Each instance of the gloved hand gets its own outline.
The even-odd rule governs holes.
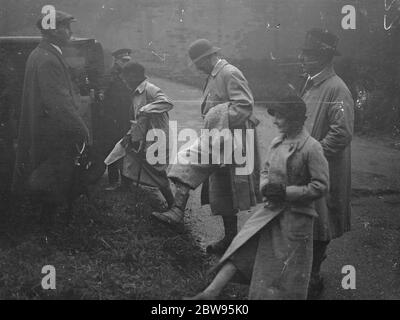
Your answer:
[[[272,183],[272,182],[265,185],[262,191],[263,196],[265,196],[268,201],[275,202],[282,202],[285,200],[286,196],[286,187],[284,184],[276,183]]]

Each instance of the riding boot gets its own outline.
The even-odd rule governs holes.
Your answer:
[[[164,212],[153,212],[152,215],[159,220],[168,224],[173,225],[180,225],[183,221],[185,208],[189,197],[190,187],[186,185],[176,181],[176,192],[174,198],[174,202],[172,206],[168,211]]]
[[[172,192],[170,187],[169,186],[167,187],[162,187],[161,186],[160,191],[164,197],[167,203],[168,207],[168,209],[171,209],[173,206],[175,202],[175,200]]]

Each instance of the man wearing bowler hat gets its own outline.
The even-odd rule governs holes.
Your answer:
[[[326,30],[314,28],[308,31],[306,35],[305,44],[299,57],[302,63],[304,71],[309,75],[301,92],[302,98],[305,102],[307,107],[307,119],[305,125],[311,136],[318,140],[321,144],[329,164],[330,182],[329,193],[327,197],[316,201],[316,209],[319,216],[314,225],[314,236],[313,263],[309,291],[309,298],[317,298],[323,290],[323,280],[320,274],[320,268],[323,261],[326,257],[326,251],[330,240],[337,238],[350,230],[350,220],[351,208],[350,204],[351,188],[351,142],[353,134],[354,112],[354,103],[350,91],[341,78],[336,75],[333,65],[334,57],[340,55],[337,50],[338,38]]]
[[[130,129],[129,114],[132,100],[130,90],[123,81],[121,76],[123,68],[127,63],[131,61],[131,54],[132,50],[128,48],[124,48],[113,51],[112,55],[114,59],[114,63],[111,69],[109,80],[105,91],[103,104],[104,108],[104,126],[102,134],[106,145],[106,153],[108,154],[114,146],[125,134]],[[118,161],[108,166],[108,172],[109,186],[105,189],[111,191],[117,189],[119,186],[118,182],[121,179],[122,186],[126,186],[129,182],[121,175],[122,165],[121,161]]]
[[[68,66],[63,56],[63,47],[68,44],[72,34],[70,25],[75,19],[70,14],[60,11],[56,11],[56,24],[55,29],[44,29],[42,25],[42,16],[37,22],[37,26],[42,34],[42,41],[32,52],[27,61],[26,66],[19,128],[18,143],[13,181],[13,190],[18,193],[27,192],[41,203],[42,211],[41,217],[45,227],[51,226],[50,221],[55,214],[56,207],[66,201],[71,189],[74,172],[74,161],[77,151],[77,147],[81,147],[83,143],[89,141],[89,129],[78,112],[80,104],[80,98],[75,92],[70,76]]]
[[[237,166],[234,161],[229,164],[223,162],[217,165],[209,164],[176,164],[172,166],[168,176],[176,184],[175,204],[169,211],[161,213],[154,211],[153,216],[162,221],[172,225],[181,224],[183,221],[184,213],[190,190],[196,189],[199,185],[203,183],[201,198],[203,204],[209,203],[213,214],[222,216],[225,230],[225,235],[223,239],[208,246],[207,251],[213,253],[222,254],[229,245],[237,232],[237,212],[241,210],[247,210],[256,203],[258,165],[254,165],[255,170],[239,176],[236,170]],[[205,129],[229,130],[242,129],[243,137],[242,141],[246,141],[246,129],[252,129],[255,137],[255,127],[259,122],[253,115],[254,100],[247,81],[240,70],[219,57],[220,48],[213,46],[207,39],[198,39],[189,46],[189,57],[198,70],[209,76],[204,89],[201,107],[201,113],[205,121]],[[197,140],[193,147],[179,152],[183,154],[190,153],[197,157],[196,150],[202,150],[202,145],[195,145],[200,142]],[[256,142],[251,146],[255,152],[257,160]],[[203,149],[209,149],[208,141]]]

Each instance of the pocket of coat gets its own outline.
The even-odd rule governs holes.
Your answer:
[[[309,239],[312,235],[313,217],[306,214],[293,211],[287,211],[283,214],[285,214],[285,222],[287,226],[287,230],[288,238],[294,241],[305,240]]]

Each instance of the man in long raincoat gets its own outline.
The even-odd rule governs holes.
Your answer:
[[[147,156],[147,149],[157,142],[145,140],[150,130],[161,130],[165,138],[166,148],[166,152],[168,155],[169,119],[168,113],[173,107],[173,102],[166,96],[162,90],[146,79],[144,67],[140,64],[130,60],[123,68],[121,76],[124,82],[131,92],[131,106],[129,112],[129,118],[131,121],[131,128],[126,136],[118,142],[113,150],[105,161],[108,166],[122,159],[122,178],[127,179],[143,186],[151,187],[159,189],[165,199],[169,209],[173,204],[173,196],[167,176],[168,160],[166,159],[165,163],[152,163]],[[159,202],[154,193],[149,191],[149,196],[153,196],[154,200]]]
[[[354,102],[350,92],[343,80],[336,75],[333,66],[333,57],[339,55],[337,48],[338,38],[330,32],[320,29],[312,29],[307,32],[304,46],[300,57],[305,71],[309,76],[301,93],[307,107],[307,119],[305,126],[312,136],[321,143],[329,165],[330,180],[329,193],[325,198],[319,199],[316,203],[318,218],[314,226],[314,250],[313,265],[310,286],[310,298],[316,297],[322,292],[323,284],[320,274],[320,268],[323,261],[326,257],[326,251],[330,240],[340,237],[346,232],[350,230],[350,222],[351,208],[350,204],[351,190],[351,142],[353,134],[354,114]]]
[[[212,214],[222,216],[225,230],[225,235],[223,239],[211,245],[207,248],[210,253],[223,253],[237,233],[237,213],[241,210],[247,210],[257,202],[258,161],[258,157],[255,128],[259,121],[253,115],[254,99],[246,79],[240,70],[219,57],[218,53],[220,48],[214,47],[207,39],[199,39],[192,43],[189,49],[189,56],[198,70],[208,75],[207,82],[204,89],[201,107],[201,113],[205,120],[205,129],[228,130],[241,129],[243,134],[242,142],[247,141],[250,135],[246,130],[251,131],[254,138],[249,145],[249,150],[241,150],[245,152],[253,152],[253,157],[251,165],[254,170],[245,174],[237,174],[235,161],[224,163],[225,159],[218,164],[173,164],[168,176],[176,184],[175,205],[169,211],[161,213],[157,212],[153,213],[156,218],[164,222],[174,225],[183,223],[184,212],[190,191],[195,189],[203,183],[202,196],[202,204],[210,203]],[[197,153],[208,152],[209,146],[207,142],[201,147],[197,146],[203,142],[200,138],[190,149],[181,151],[181,154],[191,153],[198,157]]]

